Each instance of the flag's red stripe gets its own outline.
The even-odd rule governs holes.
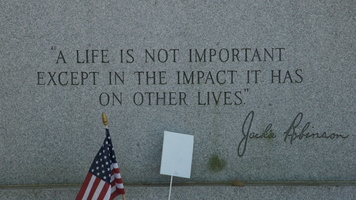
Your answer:
[[[113,168],[111,172],[118,173],[120,173],[119,168]]]
[[[112,193],[110,197],[110,200],[112,200],[113,199],[119,195],[118,191],[116,191]]]
[[[110,183],[113,188],[116,184],[123,184],[123,183],[122,179],[115,179]]]
[[[100,194],[98,197],[98,199],[104,199],[104,198],[108,191],[110,187],[110,184],[106,183],[105,183],[105,185],[104,185]]]
[[[115,186],[115,182],[116,183],[122,184],[123,183],[122,178],[118,178],[116,178],[111,182],[111,186],[113,187]],[[114,176],[115,174],[119,174],[120,176],[121,177],[121,175],[119,169],[120,168],[113,168],[111,171],[111,176]]]
[[[112,181],[111,180],[111,185],[113,186],[116,184],[114,183],[123,184],[123,182],[121,178],[120,179],[116,178]]]
[[[116,186],[116,184],[123,184],[122,178],[114,178],[111,182],[111,188],[112,192],[110,200],[111,199],[112,199],[121,194],[125,194],[125,190],[123,188],[121,189]],[[119,168],[113,168],[111,171],[111,176],[114,176],[118,174],[120,175],[120,173]]]
[[[121,183],[117,181],[119,180],[117,179],[116,179],[110,183],[112,187],[116,187],[116,183]],[[121,182],[122,184],[122,181]]]
[[[115,197],[121,194],[125,194],[125,189],[123,188],[118,188],[116,184],[123,184],[122,178],[115,178],[115,180],[114,178],[110,184],[111,184],[111,197]],[[111,176],[115,176],[117,174],[121,175],[120,174],[120,170],[117,168],[115,168],[111,170]]]
[[[87,175],[78,194],[76,198],[76,200],[78,200],[82,199],[87,188],[92,175],[91,173],[87,173]]]
[[[124,189],[120,189],[116,188],[116,189],[111,195],[110,199],[112,199],[118,196],[118,195],[125,194],[125,193]]]
[[[121,178],[119,179],[115,179],[115,182],[120,184],[124,183],[123,182]]]
[[[114,174],[120,174],[120,172],[118,168],[113,168],[110,173],[112,177]]]
[[[111,184],[111,188],[112,192],[111,190],[112,193],[119,191],[119,194],[125,194],[125,192],[124,188],[119,188],[114,184],[115,185]]]
[[[118,194],[125,194],[125,190],[122,188],[123,189],[117,188],[116,187],[116,192],[117,190]]]
[[[93,196],[96,190],[101,179],[96,177],[95,176],[95,180],[92,187],[90,192],[88,196],[88,199],[92,199]]]

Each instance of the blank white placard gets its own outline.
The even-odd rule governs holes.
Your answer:
[[[177,133],[166,131],[164,131],[164,135],[161,164],[160,174],[181,177],[186,178],[190,178],[191,172],[191,168],[193,152],[194,136],[185,134]]]

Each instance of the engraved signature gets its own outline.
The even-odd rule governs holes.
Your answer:
[[[297,139],[302,140],[303,138],[307,139],[312,138],[318,139],[322,138],[329,139],[345,139],[349,137],[349,133],[348,135],[333,133],[321,132],[323,133],[313,132],[309,132],[308,130],[312,122],[306,122],[303,127],[301,124],[303,117],[303,113],[298,113],[289,126],[286,132],[284,132],[284,141],[286,142],[288,141],[291,145]],[[273,139],[278,136],[272,130],[272,123],[268,124],[262,133],[258,133],[251,131],[251,127],[253,123],[254,117],[254,111],[251,111],[246,117],[243,123],[241,132],[243,136],[238,145],[238,154],[241,158],[246,151],[248,144],[249,139]],[[301,128],[302,127],[301,131],[297,131]]]
[[[290,144],[293,144],[293,141],[297,139],[301,140],[304,138],[321,138],[332,139],[336,139],[340,138],[345,139],[349,137],[349,133],[348,135],[344,135],[335,133],[329,133],[325,132],[321,133],[315,132],[308,132],[311,122],[309,122],[305,123],[301,131],[299,132],[298,133],[297,129],[300,125],[303,118],[303,113],[298,113],[285,133],[284,141],[288,141],[289,139]]]

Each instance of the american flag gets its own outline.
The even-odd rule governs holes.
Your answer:
[[[117,196],[121,194],[125,194],[124,188],[118,165],[108,129],[106,127],[106,137],[90,168],[88,173],[77,196],[75,200],[85,200],[89,199],[108,200],[112,200]]]

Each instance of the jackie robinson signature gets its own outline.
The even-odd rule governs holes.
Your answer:
[[[295,117],[292,122],[284,133],[284,141],[293,144],[294,140],[300,139],[298,140],[314,138],[315,139],[325,138],[323,139],[345,139],[349,137],[349,134],[345,135],[341,134],[333,133],[322,132],[322,133],[308,131],[308,130],[312,122],[306,122],[303,126],[302,121],[303,117],[303,113],[299,112]],[[265,129],[262,133],[258,133],[251,131],[251,127],[253,123],[254,115],[254,111],[251,111],[247,116],[244,121],[242,127],[242,136],[243,136],[238,145],[238,154],[241,158],[243,156],[246,150],[248,143],[249,139],[273,139],[277,137],[275,133],[272,130],[272,123],[268,124]]]

